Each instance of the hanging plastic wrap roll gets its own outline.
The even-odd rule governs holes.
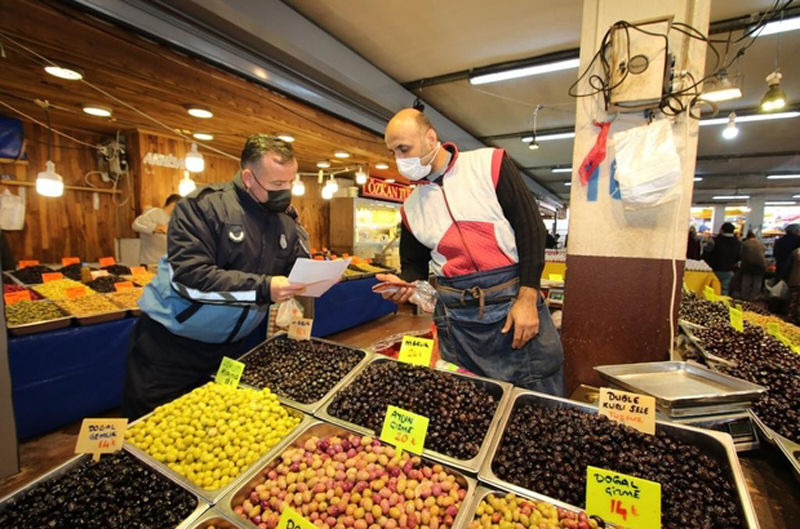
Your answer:
[[[616,176],[618,180],[623,207],[627,210],[640,210],[660,205],[679,198],[682,192],[682,175],[680,159],[675,142],[671,124],[668,119],[661,119],[652,123],[613,134],[612,138],[614,142],[617,164]]]

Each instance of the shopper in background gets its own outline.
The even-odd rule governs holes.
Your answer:
[[[132,226],[133,230],[140,234],[139,263],[145,265],[157,263],[162,256],[167,253],[167,227],[175,205],[181,197],[175,193],[167,198],[163,208],[154,207],[149,209],[135,219]]]
[[[750,231],[742,245],[741,266],[741,295],[743,300],[754,300],[761,294],[764,277],[767,265],[765,255],[765,246],[756,236],[754,232]]]
[[[687,248],[687,259],[700,260],[702,252],[701,248],[701,244],[697,236],[696,228],[692,224],[689,229]]]
[[[546,231],[533,196],[524,183],[517,169],[502,149],[482,149],[461,153],[453,143],[441,144],[434,128],[425,115],[415,110],[405,109],[391,119],[385,133],[385,144],[395,155],[399,172],[411,180],[429,184],[417,186],[405,202],[402,210],[403,224],[400,246],[403,280],[410,281],[428,278],[429,262],[433,269],[438,298],[434,315],[442,358],[479,375],[511,382],[519,386],[556,395],[563,394],[563,352],[559,337],[539,288],[543,268]],[[406,303],[415,291],[410,287],[402,287],[383,296],[397,303]],[[378,275],[380,281],[396,282],[401,280],[393,275]]]
[[[231,182],[202,187],[177,203],[169,225],[167,239],[168,253],[159,262],[157,277],[145,287],[140,303],[142,314],[132,333],[127,361],[122,410],[123,416],[134,419],[208,381],[224,356],[236,358],[241,353],[242,340],[257,328],[267,314],[269,304],[286,301],[304,292],[304,285],[292,285],[286,277],[298,257],[308,257],[308,251],[295,220],[285,213],[290,205],[292,184],[298,167],[291,145],[275,137],[258,134],[248,138],[241,156],[241,170]]]
[[[773,247],[773,252],[776,262],[776,272],[779,278],[783,280],[787,280],[792,268],[792,254],[796,248],[800,248],[800,224],[791,224],[785,227],[785,234],[776,240]]]
[[[734,274],[734,271],[741,258],[741,242],[736,238],[734,224],[727,222],[721,226],[720,233],[714,238],[712,247],[707,250],[704,258],[720,281],[722,289],[722,295],[730,296],[730,284]]]
[[[545,245],[546,249],[556,249],[557,247],[557,241],[555,237],[550,232],[546,232],[546,241]]]

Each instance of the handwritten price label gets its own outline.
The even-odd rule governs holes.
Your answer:
[[[42,279],[43,283],[46,283],[63,279],[63,274],[61,273],[55,272],[53,273],[43,273],[42,275]]]
[[[131,274],[134,275],[138,275],[147,273],[147,269],[145,267],[141,266],[131,267]]]
[[[277,529],[317,529],[317,526],[302,516],[301,514],[284,504],[282,513],[277,525]]]
[[[559,274],[549,274],[549,280],[553,281],[557,281],[562,282],[564,281],[563,275]]]
[[[86,296],[86,287],[80,286],[76,287],[69,287],[65,290],[65,294],[68,299],[74,299]]]
[[[300,318],[298,319],[294,319],[291,323],[288,330],[288,338],[296,340],[306,340],[310,339],[313,326],[313,319],[307,318]]]
[[[23,268],[40,265],[38,260],[20,260],[18,264],[18,268],[22,269]]]
[[[124,433],[127,427],[128,419],[84,419],[79,433],[75,449],[75,453],[90,453],[94,455],[93,460],[98,461],[101,453],[109,453],[117,451],[121,449],[123,445]]]
[[[122,281],[124,282],[119,282],[114,284],[115,290],[119,292],[120,291],[129,290],[134,288],[134,284],[130,281]]]
[[[656,402],[654,397],[605,388],[600,388],[599,413],[652,436],[655,434],[656,408]]]
[[[429,422],[428,418],[394,406],[388,405],[387,410],[380,437],[384,441],[395,446],[399,449],[404,449],[416,454],[421,454],[423,450]]]
[[[415,365],[426,366],[430,366],[431,358],[434,345],[434,340],[409,336],[404,336],[402,342],[398,358],[399,361]]]
[[[61,259],[62,265],[63,266],[68,266],[74,264],[80,264],[81,262],[80,258],[76,257],[65,257]]]
[[[704,296],[706,300],[713,302],[715,302],[717,297],[713,289],[709,286],[705,286],[704,289]]]
[[[216,383],[234,387],[238,387],[239,381],[245,368],[245,364],[227,357],[223,357],[218,371],[215,378]]]
[[[23,301],[31,301],[31,296],[29,291],[25,290],[26,291],[21,291],[9,292],[4,294],[4,302],[8,305]]]
[[[732,327],[739,332],[743,332],[744,330],[743,314],[742,310],[733,307],[729,307],[729,316],[730,322]]]
[[[101,257],[103,258],[99,258],[99,262],[100,266],[104,268],[116,264],[115,258],[113,257]]]
[[[591,515],[600,516],[603,520],[628,529],[659,529],[661,525],[661,484],[595,467],[587,466],[586,512]]]

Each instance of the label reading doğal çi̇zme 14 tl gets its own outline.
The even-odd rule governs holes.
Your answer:
[[[599,516],[607,523],[612,523],[617,527],[622,527],[630,529],[659,529],[661,525],[661,487],[659,483],[587,465],[586,506],[586,514]]]

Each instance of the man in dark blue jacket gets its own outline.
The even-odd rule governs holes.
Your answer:
[[[122,414],[132,420],[208,381],[224,356],[238,357],[243,341],[266,317],[269,304],[286,301],[303,292],[303,285],[291,285],[286,277],[297,259],[309,256],[306,233],[287,212],[291,201],[291,186],[298,167],[291,145],[277,138],[258,133],[247,140],[241,158],[241,170],[231,182],[200,188],[177,204],[170,220],[166,256],[160,260],[156,277],[145,289],[139,304],[143,312],[132,333],[127,361]]]

